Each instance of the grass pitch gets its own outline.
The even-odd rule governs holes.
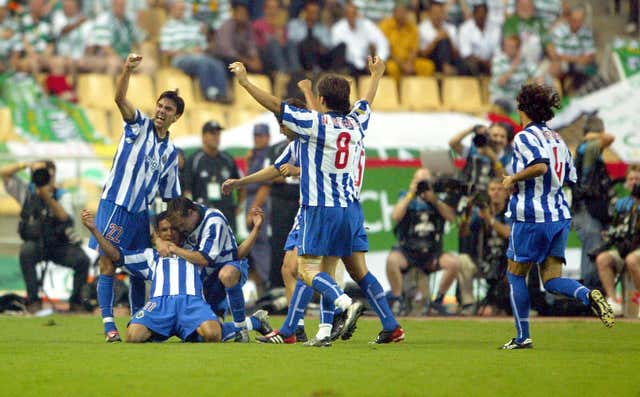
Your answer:
[[[43,318],[0,317],[0,395],[5,396],[200,396],[436,396],[640,396],[640,322],[620,322],[612,329],[606,329],[597,321],[566,320],[550,321],[532,319],[533,350],[501,351],[496,349],[514,334],[512,322],[506,320],[401,320],[408,336],[406,342],[390,345],[368,345],[380,329],[378,320],[362,318],[353,339],[347,342],[339,341],[329,348],[305,348],[300,345],[218,344],[183,344],[174,339],[166,343],[137,345],[104,343],[99,318],[91,316],[58,316]],[[307,330],[315,333],[317,321],[308,320]],[[124,331],[126,319],[118,318],[119,328]],[[271,322],[277,327],[283,318],[274,318]]]

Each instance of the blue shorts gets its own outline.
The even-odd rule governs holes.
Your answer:
[[[144,211],[137,213],[131,213],[124,207],[117,205],[110,201],[104,200],[100,200],[95,220],[96,228],[101,231],[102,235],[116,246],[126,250],[137,250],[151,247],[148,212]],[[89,247],[95,250],[98,246],[97,242],[92,235],[89,241]]]
[[[565,220],[556,222],[542,223],[513,222],[507,255],[510,260],[520,263],[529,263],[542,264],[547,258],[553,256],[565,260],[565,250],[570,229],[570,220]]]
[[[164,296],[151,298],[140,311],[133,315],[130,323],[143,325],[156,334],[154,338],[155,341],[163,341],[174,335],[184,341],[188,340],[202,323],[206,321],[217,321],[217,318],[205,301],[200,296],[182,295],[176,295],[174,296]]]
[[[300,210],[296,215],[292,228],[287,237],[284,248],[285,251],[292,251],[297,246],[298,242],[300,226]]]
[[[365,252],[369,250],[368,239],[364,227],[364,216],[359,202],[353,202],[347,207],[309,207],[305,206],[301,207],[300,226],[300,234],[297,246],[299,255],[330,256],[344,257],[351,256],[353,252]]]
[[[211,309],[215,313],[219,315],[223,315],[227,308],[226,295],[226,288],[220,280],[218,275],[221,268],[227,265],[233,266],[240,271],[241,277],[239,282],[240,286],[244,286],[248,278],[249,265],[247,259],[243,259],[241,260],[232,262],[216,268],[213,272],[205,276],[203,283],[204,297],[206,303],[210,305]]]

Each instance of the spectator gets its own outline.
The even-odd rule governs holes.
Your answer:
[[[391,16],[395,6],[400,5],[406,6],[405,0],[353,0],[353,4],[361,11],[363,17],[377,23]]]
[[[488,9],[487,14],[487,27],[493,29],[497,29],[502,33],[502,28],[506,18],[506,13],[507,7],[503,0],[474,0],[474,4],[480,4],[485,3]]]
[[[160,33],[160,49],[163,54],[168,56],[173,66],[198,79],[203,96],[210,101],[227,101],[227,91],[226,68],[221,61],[204,52],[207,45],[199,23],[185,17],[185,1],[178,0],[173,2],[170,11],[171,18],[163,26]]]
[[[282,11],[279,4],[279,0],[265,0],[264,5],[264,17],[253,22],[252,26],[253,32],[263,65],[265,73],[270,74],[274,72],[291,73],[301,69],[296,44],[287,40],[287,34],[284,23],[281,19]]]
[[[320,22],[320,7],[318,1],[310,0],[305,3],[304,8],[304,17],[290,20],[287,26],[288,40],[297,47],[298,52],[301,65],[304,70],[313,70],[317,68],[324,70],[338,70],[345,67],[345,51],[346,47],[344,43],[332,48],[332,41],[331,32],[325,25]]]
[[[544,45],[544,26],[541,19],[536,16],[532,0],[517,0],[516,13],[507,18],[503,27],[503,38],[515,35],[519,37],[521,48],[521,56],[527,65],[537,65],[542,58]]]
[[[536,16],[542,21],[545,31],[549,31],[552,26],[562,14],[563,0],[533,0],[533,4]],[[509,15],[513,14],[516,6],[516,0],[510,0],[506,11]]]
[[[571,11],[569,22],[558,24],[551,33],[551,41],[547,47],[552,64],[550,71],[553,76],[561,79],[570,78],[572,87],[576,89],[580,88],[588,79],[597,73],[597,67],[595,57],[595,48],[593,34],[592,30],[585,25],[585,21],[586,11],[583,5],[575,6]]]
[[[257,274],[260,287],[266,286],[269,282],[271,269],[271,248],[269,238],[268,227],[263,227],[259,233],[254,245],[249,254],[250,264]],[[254,146],[247,159],[247,173],[250,175],[260,170],[270,163],[268,158],[269,150],[270,133],[268,124],[261,123],[254,125]],[[250,214],[252,208],[258,207],[264,209],[264,218],[269,220],[271,212],[271,204],[269,198],[269,191],[265,189],[260,189],[267,184],[254,183],[246,185],[247,230],[250,231],[253,227]]]
[[[616,199],[613,206],[614,218],[606,233],[606,240],[608,249],[598,254],[596,258],[598,273],[609,303],[615,315],[621,315],[623,309],[617,298],[615,276],[623,271],[626,266],[635,286],[636,292],[633,298],[634,303],[640,304],[640,229],[638,207],[640,200],[640,168],[633,166],[628,171],[625,183],[625,187],[631,192],[630,196]]]
[[[353,76],[368,74],[367,65],[367,56],[374,54],[385,62],[389,56],[389,44],[385,36],[375,24],[371,21],[358,15],[358,9],[353,3],[347,3],[345,7],[345,17],[334,25],[331,32],[334,45],[346,44],[346,58],[347,66]]]
[[[65,61],[60,57],[50,61],[50,72],[46,77],[44,86],[45,90],[48,94],[53,95],[69,102],[77,102],[77,96],[73,87],[69,82],[66,75]]]
[[[536,75],[535,64],[531,64],[526,62],[521,55],[521,49],[520,40],[517,35],[503,37],[502,51],[498,52],[493,56],[491,70],[491,78],[489,86],[490,99],[491,103],[498,103],[509,113],[516,111],[516,103],[515,99],[519,91],[521,86]]]
[[[431,306],[441,314],[447,313],[443,303],[444,296],[457,277],[460,269],[460,261],[457,255],[450,253],[443,252],[443,239],[445,222],[455,220],[455,211],[449,203],[440,200],[433,191],[431,187],[432,179],[429,170],[425,168],[416,170],[407,193],[402,193],[400,199],[394,207],[391,215],[392,219],[397,225],[394,229],[398,243],[389,254],[386,265],[387,276],[391,287],[389,298],[391,308],[397,308],[402,299],[403,289],[403,279],[402,275],[410,266],[414,266],[428,274],[442,269],[444,270],[437,293],[436,299]]]
[[[222,195],[221,186],[226,179],[240,177],[240,172],[234,160],[228,153],[219,150],[222,126],[215,121],[209,121],[202,126],[202,136],[203,148],[188,157],[184,170],[184,195],[201,204],[219,209],[225,216],[234,231],[236,231],[236,216],[239,212],[240,204],[245,202],[245,189],[238,190],[237,201],[233,195]]]
[[[344,14],[344,4],[343,0],[325,0],[322,8],[321,13],[320,21],[326,26],[332,27],[336,23],[343,18]]]
[[[446,6],[446,10],[447,14],[446,18],[447,22],[453,25],[457,28],[466,20],[471,19],[470,5],[468,0],[446,0],[442,1]]]
[[[576,149],[575,168],[576,166],[578,180],[572,192],[573,225],[582,244],[581,261],[581,277],[584,285],[590,288],[594,288],[600,286],[594,261],[588,255],[602,243],[602,232],[609,220],[608,208],[610,202],[613,197],[612,184],[602,157],[602,152],[614,142],[615,137],[604,132],[604,126],[602,120],[596,116],[591,116],[585,121],[583,140]]]
[[[54,41],[52,29],[46,13],[47,7],[44,0],[29,0],[29,11],[19,16],[18,36],[13,48],[12,63],[15,69],[22,71],[31,73],[34,77],[43,70],[47,70],[50,66],[50,61],[54,54]]]
[[[36,265],[42,261],[49,261],[74,269],[73,288],[69,301],[71,311],[82,311],[81,289],[87,282],[89,259],[77,241],[72,241],[73,217],[72,199],[70,193],[56,186],[56,165],[50,160],[31,163],[19,163],[7,165],[0,169],[0,176],[3,180],[5,189],[21,206],[20,222],[17,228],[23,243],[20,249],[19,259],[27,292],[28,310],[33,313],[41,309],[42,304],[38,294],[38,284]],[[26,183],[15,174],[27,168],[31,169],[32,183]]]
[[[186,0],[186,7],[185,14],[187,18],[193,18],[206,26],[209,31],[215,31],[221,27],[224,22],[230,19],[232,6],[231,5],[231,0],[218,0],[214,1],[208,0]]]
[[[508,247],[511,225],[511,220],[505,216],[507,208],[508,194],[500,178],[490,180],[486,195],[476,195],[469,203],[470,213],[466,211],[459,226],[461,238],[471,237],[472,245],[469,254],[460,254],[460,259],[462,266],[459,277],[461,301],[464,314],[470,314],[470,304],[473,300],[473,276],[485,278],[489,286],[484,303],[501,310],[506,310],[509,306],[509,293],[505,280],[507,265],[506,251]]]
[[[459,31],[459,43],[460,55],[466,65],[466,69],[474,76],[483,75],[489,75],[491,70],[491,62],[493,55],[498,50],[500,39],[500,31],[487,24],[487,5],[484,3],[478,3],[472,7],[473,17],[462,24]]]
[[[18,23],[13,19],[9,13],[9,10],[5,2],[0,2],[0,73],[2,73],[9,68],[10,64],[9,63],[13,47],[17,44],[18,36]]]
[[[112,9],[103,13],[97,17],[90,35],[87,39],[87,46],[91,55],[103,60],[107,65],[107,72],[111,74],[116,74],[129,53],[135,52],[134,50],[142,40],[143,36],[142,32],[137,28],[135,22],[129,19],[126,14],[126,0],[112,0]],[[138,69],[141,73],[150,74],[154,71],[156,66],[153,60],[149,59],[142,63],[142,69]]]
[[[420,44],[419,56],[430,59],[435,63],[436,71],[449,75],[457,74],[460,66],[458,50],[456,46],[457,40],[457,29],[446,21],[445,4],[445,0],[433,0],[428,13],[428,17],[419,24]]]
[[[248,8],[246,3],[237,0],[232,2],[232,18],[224,22],[216,34],[216,54],[227,64],[238,61],[244,64],[249,72],[256,73],[262,73],[263,66],[259,56],[249,17]]]
[[[418,58],[419,37],[417,25],[409,19],[409,10],[403,3],[399,3],[393,10],[393,15],[383,20],[380,24],[380,28],[385,35],[390,45],[390,58],[387,62],[387,73],[396,79],[400,79],[401,75],[410,75],[429,76],[434,73],[435,67],[432,61],[425,58]]]

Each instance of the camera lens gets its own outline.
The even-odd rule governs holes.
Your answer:
[[[32,181],[37,187],[41,187],[46,185],[50,183],[51,177],[48,170],[45,168],[41,168],[36,170],[35,170],[32,175]]]

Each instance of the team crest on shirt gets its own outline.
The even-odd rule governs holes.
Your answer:
[[[144,317],[144,312],[143,310],[139,310],[136,314],[135,317],[136,319],[140,319]]]
[[[153,171],[157,170],[159,167],[159,162],[157,159],[150,156],[147,156],[147,161],[149,165],[149,168]]]

